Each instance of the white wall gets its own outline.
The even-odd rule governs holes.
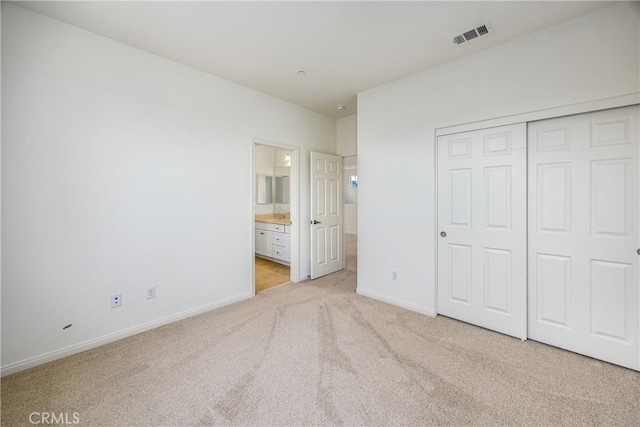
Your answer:
[[[341,118],[336,121],[337,145],[337,154],[342,156],[353,155],[357,153],[357,114],[352,115]]]
[[[357,234],[357,187],[351,187],[349,181],[349,177],[353,175],[358,175],[357,166],[357,155],[343,157],[343,172],[344,206],[344,232],[348,234]]]
[[[345,157],[345,168],[355,166],[355,174],[357,174],[357,164],[353,165],[347,165],[348,158],[357,159],[355,156],[357,153],[357,115],[355,114],[338,119],[336,123],[337,138],[336,142],[337,146],[337,154],[350,157]],[[349,197],[349,190],[355,197],[356,189],[349,189],[346,181],[348,177],[345,172],[344,178],[345,182],[344,226],[345,233],[352,234],[357,234],[357,216],[358,208],[357,203],[353,197]]]
[[[358,205],[354,203],[355,204],[344,204],[344,232],[347,234],[354,234],[354,235],[358,233],[358,225],[357,221],[358,209]]]
[[[358,292],[431,314],[435,313],[435,267],[436,243],[434,133],[437,128],[639,92],[639,3],[628,1],[588,15],[359,94],[358,99],[358,162],[360,182],[359,190]],[[398,270],[399,282],[391,281],[391,270]],[[390,227],[394,232],[380,232]]]
[[[183,316],[250,296],[252,252],[251,137],[300,147],[301,279],[309,273],[309,195],[309,150],[335,153],[336,135],[335,120],[9,4],[2,3],[2,232],[2,354],[3,374],[90,347]],[[123,307],[109,309],[109,296],[116,292],[123,292]],[[145,300],[145,287],[152,284],[157,286],[157,298]]]
[[[253,178],[257,180],[257,175],[273,175],[274,167],[274,153],[275,149],[271,147],[262,145],[255,145],[254,158],[256,178]],[[274,213],[274,203],[262,204],[254,203],[254,212],[256,215]],[[256,192],[258,188],[257,184],[254,184]],[[255,200],[257,203],[257,198]]]

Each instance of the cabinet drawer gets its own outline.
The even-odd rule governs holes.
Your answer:
[[[286,232],[285,226],[287,228],[289,228],[290,227],[281,224],[277,224],[261,222],[255,222],[255,228],[258,229],[277,232],[282,232],[280,233]]]
[[[278,233],[274,232],[272,236],[272,239],[273,245],[281,246],[285,246],[286,237],[285,236],[283,233]]]
[[[282,260],[286,260],[286,250],[284,247],[274,246],[272,248],[272,252],[271,256],[274,258],[280,259]]]
[[[270,231],[274,228],[272,228],[272,224],[268,223],[260,222],[255,222],[255,228],[257,229]]]

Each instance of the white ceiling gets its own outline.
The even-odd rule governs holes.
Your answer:
[[[254,89],[329,116],[342,117],[356,112],[356,94],[365,90],[594,11],[613,4],[605,1],[533,2],[249,2],[104,2],[82,1],[62,2],[52,1],[26,2],[13,3],[34,11]],[[494,32],[488,36],[459,46],[452,43],[452,36],[486,22],[491,21]],[[338,103],[347,106],[341,113],[335,109]],[[306,77],[296,76],[298,70],[306,71]]]

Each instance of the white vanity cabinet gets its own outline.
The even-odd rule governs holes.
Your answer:
[[[290,226],[286,225],[261,222],[255,221],[255,255],[263,257],[282,264],[289,265],[290,259]]]
[[[272,232],[258,227],[258,223],[256,223],[255,234],[255,253],[260,255],[267,256],[271,256],[272,252]]]

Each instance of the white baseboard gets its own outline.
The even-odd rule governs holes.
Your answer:
[[[357,294],[361,295],[397,306],[422,314],[433,317],[437,317],[437,313],[435,309],[426,307],[416,304],[395,298],[384,295],[377,292],[357,287],[356,292]]]
[[[252,292],[247,292],[218,301],[148,322],[97,338],[92,339],[60,349],[56,350],[20,361],[9,364],[0,368],[0,376],[2,377],[46,363],[88,350],[134,335],[168,324],[203,313],[253,297]]]

